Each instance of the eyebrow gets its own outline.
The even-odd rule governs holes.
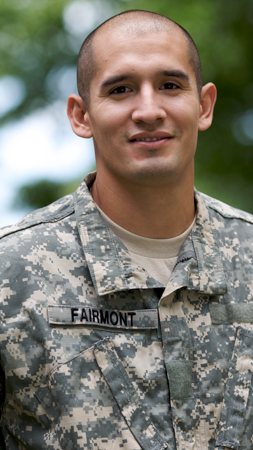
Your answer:
[[[123,74],[118,76],[113,76],[108,78],[103,82],[101,84],[101,88],[105,88],[111,85],[119,83],[128,79],[132,79],[135,77],[132,75],[127,74]]]
[[[103,88],[107,88],[107,87],[121,82],[124,81],[135,78],[136,77],[132,74],[126,74],[128,73],[117,76],[113,76],[108,78],[104,81],[102,82],[100,87],[103,89]],[[190,81],[190,79],[187,73],[183,71],[179,70],[164,70],[156,73],[157,76],[164,76],[178,78],[188,82]]]
[[[179,78],[185,81],[189,82],[190,80],[190,79],[189,75],[185,72],[181,70],[164,70],[157,73],[158,76],[165,76]]]

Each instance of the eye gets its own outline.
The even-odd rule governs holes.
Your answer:
[[[131,89],[125,86],[120,86],[114,89],[114,90],[109,93],[111,94],[124,94],[128,92],[131,92]]]
[[[163,90],[175,90],[179,88],[175,83],[171,82],[166,82],[168,83],[164,83],[161,87],[160,89]]]

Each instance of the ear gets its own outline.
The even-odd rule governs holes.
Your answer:
[[[75,134],[81,137],[85,138],[89,138],[93,136],[92,130],[90,125],[89,114],[85,103],[80,96],[73,94],[68,98],[67,109],[67,113],[73,130]]]
[[[201,93],[200,110],[199,122],[198,129],[202,131],[207,129],[211,126],[213,117],[213,113],[217,95],[217,91],[215,85],[212,83],[208,83],[202,87]]]

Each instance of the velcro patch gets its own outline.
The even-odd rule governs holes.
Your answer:
[[[240,302],[241,303],[227,304],[210,304],[210,311],[211,319],[212,323],[217,325],[224,324],[229,324],[237,322],[238,323],[253,323],[253,304],[244,303]]]
[[[48,306],[48,322],[53,325],[78,325],[87,326],[87,325],[116,328],[131,329],[158,329],[158,318],[156,309],[152,309],[129,311],[101,308],[97,308],[77,306]]]

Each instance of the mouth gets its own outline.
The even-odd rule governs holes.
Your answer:
[[[156,138],[137,138],[132,140],[135,141],[148,142],[152,142],[161,141],[159,140],[163,139],[165,138],[158,137]]]
[[[170,139],[172,138],[172,135],[168,133],[162,131],[159,131],[155,132],[143,132],[137,133],[131,137],[130,138],[130,142],[158,142]]]
[[[172,139],[172,136],[161,132],[162,133],[156,133],[156,135],[154,136],[148,136],[147,133],[143,134],[139,133],[140,134],[135,135],[130,139],[130,143],[131,143],[136,146],[148,149],[157,149],[162,147],[167,144],[170,139]]]

